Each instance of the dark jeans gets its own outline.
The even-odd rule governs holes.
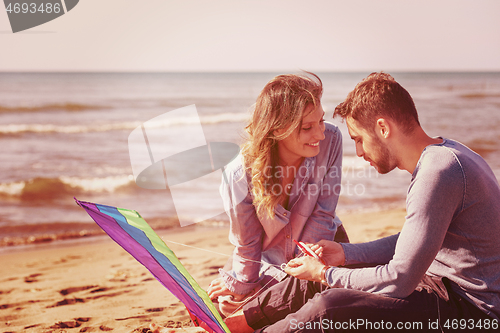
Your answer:
[[[424,284],[405,299],[392,298],[350,289],[334,288],[327,288],[319,283],[301,280],[289,277],[265,291],[244,306],[244,314],[248,324],[258,332],[331,332],[348,330],[384,332],[394,330],[421,332],[459,332],[460,322],[468,327],[463,331],[471,332],[482,331],[474,325],[487,319],[491,326],[492,319],[473,304],[463,299],[448,287],[441,290],[431,281],[430,285]],[[443,282],[437,281],[443,286]]]

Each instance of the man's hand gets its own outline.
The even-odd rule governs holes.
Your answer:
[[[293,259],[288,262],[284,270],[288,274],[300,279],[320,282],[322,279],[321,272],[324,266],[321,262],[314,258],[310,256],[301,256],[303,257]]]
[[[339,243],[332,241],[325,240],[321,240],[316,244],[307,244],[327,265],[332,266],[340,266],[344,265],[345,261],[345,256],[344,251],[342,247]]]
[[[236,301],[243,299],[245,295],[236,294],[236,293],[230,291],[226,286],[222,278],[220,277],[211,282],[211,283],[207,290],[208,295],[211,300],[217,299],[219,295],[220,296],[232,295]]]

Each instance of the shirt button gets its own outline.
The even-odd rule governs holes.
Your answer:
[[[287,216],[287,215],[286,211],[283,215],[286,216]]]
[[[286,238],[289,239],[290,239],[290,235],[287,235]]]

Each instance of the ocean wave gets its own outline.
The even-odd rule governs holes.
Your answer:
[[[95,193],[101,193],[105,192],[112,193],[129,189],[135,189],[137,188],[132,175],[123,175],[119,176],[112,176],[100,178],[84,178],[63,176],[56,178],[36,178],[24,181],[5,183],[0,183],[0,198],[7,199],[18,199],[24,201],[48,201],[60,198],[75,196],[80,194]]]
[[[343,173],[347,173],[355,171],[366,170],[364,169],[370,168],[370,164],[362,158],[345,153],[343,157],[342,164],[342,169]]]
[[[473,99],[492,98],[498,98],[500,97],[500,93],[487,93],[480,92],[476,93],[471,93],[461,94],[460,97],[462,98],[469,99]]]
[[[467,146],[472,150],[483,157],[484,157],[499,150],[500,149],[500,145],[498,144],[498,140],[494,139],[475,139],[467,143]]]
[[[133,130],[142,124],[142,122],[134,121],[128,122],[121,122],[102,124],[76,125],[35,124],[20,124],[0,125],[0,135],[15,135],[29,133],[44,133],[42,134],[55,133],[74,134],[79,133],[102,132],[121,130]],[[201,121],[201,124],[210,125],[224,123],[246,122],[248,119],[248,115],[244,113],[223,113],[201,116],[200,118],[184,117],[169,119],[166,121],[158,121],[153,124],[148,124],[154,128],[167,128],[177,126],[190,125],[194,125]]]
[[[29,224],[24,224],[0,226],[0,254],[2,247],[8,247],[24,245],[42,244],[57,241],[76,239],[87,237],[106,235],[98,225],[89,221],[88,223],[76,222],[65,223],[57,222]],[[148,219],[148,223],[154,230],[164,230],[174,228],[178,228],[179,224],[178,220],[176,216],[168,216],[166,217],[158,217]]]
[[[50,133],[59,133],[70,134],[94,132],[102,132],[118,130],[134,129],[141,124],[137,122],[124,122],[120,123],[95,125],[64,125],[42,124],[13,124],[0,126],[0,134],[6,135],[30,133],[41,133],[45,134]]]
[[[61,111],[74,112],[91,110],[104,109],[109,109],[109,106],[105,106],[84,104],[74,103],[67,103],[59,104],[51,104],[32,106],[10,106],[0,105],[0,113],[8,113],[31,112],[38,112],[57,111]]]
[[[202,125],[203,124],[213,124],[222,123],[245,122],[249,121],[251,116],[249,114],[245,113],[222,113],[218,114],[213,114],[209,116],[202,116],[200,117]]]

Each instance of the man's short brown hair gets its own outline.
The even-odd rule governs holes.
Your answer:
[[[375,128],[376,120],[381,117],[389,118],[397,123],[401,128],[405,134],[411,133],[416,127],[420,125],[415,105],[409,93],[398,83],[394,79],[391,75],[381,72],[379,73],[372,73],[357,85],[354,90],[349,93],[345,101],[335,108],[334,116],[340,116],[344,119],[350,117],[357,121],[364,127],[371,131]]]

